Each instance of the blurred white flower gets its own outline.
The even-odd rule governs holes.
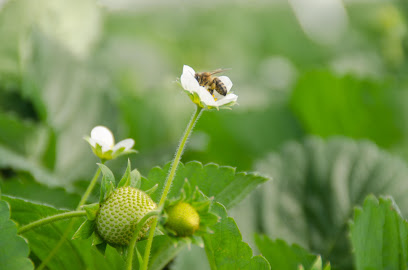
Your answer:
[[[99,157],[100,159],[104,161],[113,159],[121,155],[135,153],[138,151],[131,149],[134,145],[134,140],[130,138],[123,140],[119,142],[115,145],[113,133],[106,127],[102,126],[97,126],[92,129],[91,133],[91,137],[84,137],[85,140],[90,144],[95,155]]]
[[[233,84],[230,79],[226,76],[220,76],[218,77],[222,82],[225,86],[227,90],[227,94],[224,96],[220,94],[216,91],[213,91],[213,96],[205,87],[201,86],[195,77],[195,71],[190,66],[184,65],[183,68],[183,72],[180,78],[181,84],[193,102],[200,106],[204,108],[210,109],[215,108],[228,108],[236,103],[238,96],[234,94],[230,93]]]

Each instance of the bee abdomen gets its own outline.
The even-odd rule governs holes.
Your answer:
[[[216,85],[215,89],[218,93],[224,96],[226,96],[227,92],[227,89],[223,82],[217,77],[215,77],[214,79],[215,87]]]

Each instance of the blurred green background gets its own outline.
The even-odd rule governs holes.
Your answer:
[[[195,160],[237,167],[238,171],[256,170],[276,178],[276,170],[272,171],[271,153],[279,152],[288,142],[302,142],[311,135],[327,138],[339,136],[369,141],[372,148],[380,147],[399,160],[404,168],[408,157],[408,31],[407,27],[408,5],[405,1],[302,1],[298,0],[282,1],[145,1],[37,0],[0,1],[0,175],[2,192],[41,200],[41,189],[38,184],[66,188],[72,193],[80,194],[96,169],[96,160],[83,138],[96,124],[110,127],[118,141],[125,138],[134,138],[139,153],[130,157],[133,165],[145,175],[154,166],[162,166],[171,159],[194,107],[177,82],[185,63],[198,71],[231,68],[226,74],[234,82],[233,91],[239,96],[238,103],[231,111],[205,112],[198,123],[183,157],[183,162]],[[252,196],[232,212],[243,232],[244,240],[251,242],[254,230],[276,236],[274,229],[268,229],[261,210],[264,206]],[[118,175],[126,166],[126,157],[108,163]],[[281,233],[279,237],[300,243],[316,252],[322,253],[322,249]],[[326,258],[337,257],[328,252]]]

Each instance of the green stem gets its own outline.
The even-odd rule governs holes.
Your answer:
[[[49,262],[55,255],[61,247],[65,242],[66,239],[71,231],[72,228],[74,224],[74,220],[71,220],[67,227],[63,233],[59,241],[56,245],[51,251],[48,255],[41,263],[36,270],[41,270],[45,268]]]
[[[53,249],[48,255],[41,263],[37,269],[37,270],[41,270],[45,268],[48,263],[55,255],[64,243],[74,224],[74,220],[71,220],[67,227],[63,233],[60,240],[59,241]],[[86,203],[87,200],[94,188],[101,172],[100,168],[98,168],[90,183],[89,184],[87,189],[83,195],[78,205],[77,206],[76,210],[80,210],[82,206]],[[105,161],[101,160],[102,165]]]
[[[168,194],[178,166],[188,138],[196,123],[200,116],[203,109],[201,107],[197,106],[195,111],[187,127],[181,140],[174,159],[169,173],[166,180],[164,190],[158,205],[158,208],[162,207]],[[155,230],[158,222],[158,218],[155,218],[150,228],[150,231],[145,250],[143,261],[143,265],[142,270],[148,270],[148,265],[150,254],[152,244]]]
[[[164,205],[165,200],[169,191],[173,180],[175,175],[175,173],[179,163],[186,144],[187,140],[199,117],[202,111],[202,107],[196,106],[196,110],[191,119],[186,129],[179,146],[174,159],[168,176],[167,177],[165,187],[163,191],[163,193],[159,202],[158,207],[159,208]]]
[[[138,223],[132,238],[129,244],[128,251],[127,259],[126,264],[127,265],[126,269],[128,270],[132,270],[133,255],[135,247],[139,234],[140,231],[147,221],[147,220],[153,216],[158,216],[160,212],[158,211],[152,211],[148,213],[147,213]]]
[[[77,210],[78,210],[85,204],[87,200],[94,188],[97,182],[99,176],[101,172],[100,168],[98,168],[96,172],[87,189],[83,195],[76,209]],[[102,164],[104,163],[103,161]]]
[[[42,226],[59,220],[71,218],[73,217],[86,216],[86,211],[84,210],[80,210],[82,211],[72,211],[59,214],[52,216],[47,217],[33,222],[19,228],[18,233],[19,234],[21,234],[25,232],[40,226]]]

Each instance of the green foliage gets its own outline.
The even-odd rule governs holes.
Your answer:
[[[324,137],[341,134],[349,137],[370,139],[382,146],[389,147],[402,139],[402,131],[398,124],[401,120],[397,110],[392,102],[390,91],[392,90],[389,82],[376,82],[368,80],[362,80],[350,75],[341,77],[337,76],[330,72],[315,72],[307,72],[299,79],[292,95],[291,101],[293,109],[307,132],[311,134],[318,134]]]
[[[320,256],[318,256],[313,264],[310,268],[310,270],[331,270],[331,265],[329,263],[323,268],[322,260]],[[303,270],[304,269],[302,265],[301,267],[300,265],[299,270]]]
[[[206,254],[204,248],[195,245],[191,245],[191,247],[187,248],[185,248],[178,253],[177,256],[171,265],[170,269],[185,270],[195,269],[196,270],[206,270],[210,269],[210,268]]]
[[[72,231],[67,238],[60,249],[57,256],[52,259],[47,265],[49,269],[123,269],[124,262],[114,249],[108,248],[104,256],[97,251],[91,244],[91,240],[70,240],[74,231]],[[29,242],[31,254],[40,260],[44,260],[48,256],[50,252],[60,240],[70,221],[59,221],[25,233],[24,236]],[[8,202],[11,207],[11,218],[19,224],[23,225],[42,218],[48,216],[63,212],[52,207],[15,198],[3,196],[2,199]],[[81,223],[81,219],[76,219],[73,228],[77,228]]]
[[[193,161],[184,165],[180,163],[170,192],[167,198],[177,198],[187,178],[192,188],[196,186],[208,197],[214,196],[215,200],[223,204],[225,207],[230,208],[241,200],[260,184],[270,180],[267,178],[254,173],[241,172],[237,173],[235,168],[226,166],[220,166],[216,164],[208,164],[203,166],[200,162]],[[167,164],[163,169],[158,167],[153,168],[148,175],[148,180],[142,180],[142,190],[146,190],[159,183],[159,191],[163,188],[164,184],[170,164]],[[157,192],[151,195],[153,201],[157,201],[161,194]]]
[[[95,221],[94,221],[87,219],[84,223],[83,222],[73,236],[72,239],[87,239],[92,236],[93,233],[96,227]]]
[[[67,192],[66,188],[52,188],[46,185],[40,183],[29,174],[25,173],[17,173],[19,174],[3,179],[0,176],[0,187],[3,194],[38,202],[46,203],[55,207],[60,208],[75,209],[80,201],[80,196],[76,194]]]
[[[131,164],[129,158],[128,160],[128,164],[125,172],[123,176],[119,182],[117,186],[117,188],[123,187],[126,186],[130,186],[131,184],[131,175],[130,177],[131,169]]]
[[[219,166],[215,164],[208,164],[204,166],[198,162],[190,162],[185,165],[180,163],[168,198],[178,198],[187,178],[192,188],[196,186],[207,196],[214,196],[215,201],[223,203],[230,207],[235,203],[239,202],[242,198],[260,184],[269,179],[252,173],[236,173],[233,167]],[[147,189],[159,183],[159,190],[162,190],[170,164],[162,168],[156,167],[151,170],[148,175],[148,179],[142,179],[142,190]],[[183,246],[179,241],[177,248],[171,245],[163,245],[164,251],[160,251],[162,255],[153,256],[153,260],[159,261],[150,261],[151,265],[163,266],[163,262],[167,262],[174,257]],[[144,240],[136,244],[139,251],[144,250]],[[151,195],[153,200],[158,201],[160,193],[156,192]],[[236,226],[234,222],[229,218],[226,226]],[[220,238],[215,239],[209,238],[216,245],[221,244],[217,242]],[[238,228],[234,227],[233,234],[239,233]],[[223,208],[223,206],[217,206],[217,209]],[[259,261],[258,256],[253,261]],[[223,226],[220,230],[226,230]],[[240,235],[239,244],[242,240]],[[156,236],[153,244],[155,246]],[[242,245],[246,245],[242,241]]]
[[[302,143],[293,142],[286,144],[279,153],[271,155],[268,159],[259,164],[259,169],[270,174],[276,180],[265,184],[261,190],[262,194],[257,196],[262,207],[260,213],[261,228],[270,236],[283,238],[288,241],[297,243],[316,253],[321,254],[324,259],[330,261],[334,269],[351,269],[351,249],[347,236],[347,222],[352,217],[353,206],[361,204],[367,194],[388,194],[393,196],[395,200],[401,207],[403,213],[408,213],[408,184],[406,180],[408,176],[408,168],[403,161],[381,150],[375,145],[367,141],[357,142],[353,140],[344,138],[335,138],[325,141],[315,137],[306,138]]]
[[[106,166],[102,164],[98,164],[100,169],[101,169],[103,176],[101,181],[100,198],[99,203],[103,203],[110,195],[114,190],[116,185],[116,183],[115,178],[111,170]],[[127,174],[129,173],[126,170]]]
[[[270,239],[266,236],[255,235],[255,241],[258,248],[261,253],[268,261],[271,267],[271,270],[292,270],[297,269],[298,266],[301,265],[307,269],[311,267],[316,259],[316,255],[313,255],[309,252],[297,245],[293,245],[289,246],[285,241],[278,239],[274,241]]]
[[[214,233],[203,236],[205,248],[211,269],[227,270],[228,269],[249,269],[247,270],[255,269],[264,270],[271,269],[271,267],[265,258],[261,256],[253,256],[252,251],[248,244],[242,242],[242,237],[236,224],[232,218],[227,216],[226,209],[221,204],[217,203],[213,205],[212,210],[221,217],[221,221],[213,226]]]
[[[46,168],[49,169],[53,169],[55,164],[55,135],[51,129],[42,124],[33,122],[28,120],[24,120],[18,117],[13,113],[0,113],[0,130],[2,130],[0,137],[0,145],[7,146],[8,149],[12,149],[16,154],[27,156],[35,160]]]
[[[204,163],[214,162],[218,164],[227,164],[245,170],[252,170],[254,161],[275,149],[287,140],[300,138],[302,134],[301,128],[294,117],[287,104],[279,101],[283,96],[271,97],[271,99],[278,99],[277,104],[272,104],[266,108],[258,111],[245,110],[236,112],[220,113],[213,112],[205,113],[198,123],[195,132],[199,132],[200,135],[208,136],[208,145],[205,151],[197,149],[192,149],[186,152],[185,158],[188,160],[199,160]],[[195,135],[193,133],[192,142]],[[245,101],[238,100],[240,103]]]
[[[182,243],[178,243],[176,246],[169,236],[163,235],[155,236],[153,242],[149,264],[149,270],[160,270],[164,268],[186,245]],[[139,254],[144,254],[146,244],[147,240],[137,242],[137,250],[141,253]],[[139,269],[139,264],[137,260],[133,260],[133,269]]]
[[[86,169],[95,162],[84,157],[85,149],[79,139],[90,131],[92,124],[88,121],[97,121],[99,114],[103,115],[101,92],[93,89],[105,89],[97,86],[97,73],[86,59],[100,36],[101,24],[101,11],[93,0],[67,2],[58,0],[53,2],[43,1],[36,3],[24,0],[18,0],[5,3],[0,10],[0,36],[3,41],[0,46],[0,97],[7,91],[20,98],[12,109],[3,105],[0,111],[8,111],[1,123],[9,123],[0,143],[14,139],[15,141],[6,145],[15,155],[21,155],[21,159],[29,157],[28,161],[51,170],[55,176],[51,183],[67,186],[79,177],[85,177],[90,173]],[[29,116],[34,123],[13,117],[15,112],[22,118],[27,118],[19,107],[27,107],[32,110]],[[27,166],[22,166],[17,162],[10,162],[6,165],[15,170],[28,170]],[[78,16],[83,17],[85,13],[88,20],[79,24]],[[36,179],[48,184],[48,179],[35,175]],[[15,18],[22,18],[17,25]],[[81,166],[76,162],[82,158]],[[1,155],[0,164],[5,155]],[[107,103],[103,107],[108,108]]]
[[[0,245],[1,249],[0,256],[0,269],[19,270],[27,270],[34,269],[33,263],[27,258],[29,253],[29,249],[26,241],[22,237],[17,235],[17,229],[16,225],[10,218],[10,211],[8,203],[4,201],[0,200]]]
[[[402,216],[397,206],[391,197],[386,198],[382,197],[378,199],[371,195],[365,199],[363,207],[355,209],[353,222],[350,224],[351,240],[353,247],[353,254],[357,270],[370,269],[406,269],[408,266],[408,223]]]
[[[333,263],[333,269],[353,269],[347,223],[355,205],[362,204],[367,193],[392,195],[404,215],[408,214],[406,163],[376,148],[375,143],[408,158],[407,54],[407,5],[404,0],[349,3],[337,8],[347,26],[332,43],[322,44],[297,14],[294,2],[268,3],[261,1],[240,5],[218,2],[203,9],[187,2],[179,12],[139,3],[135,12],[130,7],[125,13],[99,6],[96,0],[49,1],[13,0],[0,4],[0,183],[4,199],[10,202],[12,220],[22,224],[62,211],[55,208],[75,209],[80,197],[72,192],[79,181],[87,186],[97,161],[82,138],[96,125],[107,125],[117,138],[132,137],[141,153],[130,159],[147,178],[141,178],[139,171],[127,170],[119,185],[141,185],[144,190],[150,189],[156,201],[160,195],[169,167],[150,169],[170,159],[192,109],[192,104],[173,81],[180,75],[182,64],[188,64],[201,71],[232,67],[226,74],[232,79],[240,105],[228,112],[204,112],[182,157],[186,163],[179,166],[170,198],[177,199],[185,179],[231,211],[239,211],[235,218],[246,241],[252,238],[254,231],[303,246]],[[124,265],[116,251],[103,245],[92,248],[89,240],[67,240],[49,265],[49,269],[119,269]],[[354,228],[365,222],[374,224],[383,235],[383,250],[390,253],[377,255],[371,262],[381,260],[398,264],[405,255],[395,259],[391,246],[402,239],[395,236],[391,219],[401,220],[386,211],[386,205],[394,207],[384,198],[376,204],[371,201],[359,216]],[[69,222],[61,221],[27,233],[32,261],[38,266],[62,236]],[[167,236],[155,236],[150,267],[155,270],[162,269],[186,246],[181,242],[176,248]],[[252,254],[242,242],[234,221],[228,218],[218,225],[233,235],[245,255],[243,260],[265,262]],[[259,170],[273,175],[273,182],[252,173],[236,173],[235,169],[252,171],[258,161],[279,148],[289,140],[298,140],[285,146],[259,165]],[[374,142],[358,142],[348,139],[330,139],[326,142],[316,139],[299,140],[309,133],[327,138],[334,135],[368,139]],[[370,242],[357,241],[356,262],[370,252],[378,251]],[[304,252],[281,241],[272,241],[277,249],[269,254],[276,257],[282,252]],[[114,176],[125,171],[125,159],[120,158],[108,164]],[[102,199],[112,190],[114,182],[105,177],[102,184]],[[186,252],[170,267],[178,270],[190,253]],[[338,34],[329,25],[319,24],[315,30]],[[313,266],[306,262],[303,269],[323,269],[318,257]],[[353,233],[352,242],[371,232],[362,229]],[[90,235],[92,222],[83,227],[81,239]],[[243,205],[239,203],[260,184],[264,184]],[[218,267],[223,258],[213,257],[212,267]],[[79,218],[69,232],[68,239],[80,223]],[[136,245],[142,254],[145,243],[144,239]],[[96,249],[106,249],[106,258],[99,254]],[[329,18],[315,13],[313,19]],[[98,201],[95,191],[89,201]],[[379,219],[390,227],[379,227]],[[190,263],[200,255],[192,253]],[[207,164],[213,162],[234,167]],[[96,209],[89,209],[92,219]],[[375,215],[366,218],[367,210]],[[95,237],[94,244],[102,244]],[[383,265],[372,265],[377,270]],[[10,195],[28,200],[14,199]]]
[[[92,221],[93,219],[94,221],[100,208],[100,204],[98,203],[93,203],[95,204],[84,205],[83,208],[86,211],[87,215],[87,219]]]
[[[12,168],[19,171],[25,171],[31,173],[36,180],[37,181],[43,184],[51,186],[56,186],[60,184],[60,179],[47,169],[28,158],[15,152],[4,147],[0,146],[0,167],[5,168]]]

